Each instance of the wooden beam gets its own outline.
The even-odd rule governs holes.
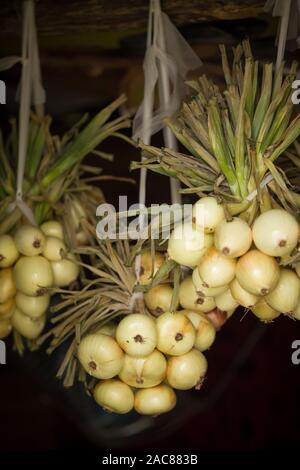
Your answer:
[[[37,0],[36,5],[38,31],[43,34],[64,34],[74,32],[114,31],[122,29],[127,30],[145,28],[147,20],[149,0]],[[265,0],[162,0],[163,9],[177,25],[214,20],[230,20],[256,16],[262,13]],[[0,14],[1,22],[0,35],[15,34],[20,34],[22,0],[0,0]]]

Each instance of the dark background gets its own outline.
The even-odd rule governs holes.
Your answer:
[[[250,313],[245,316],[242,311],[235,314],[218,334],[214,347],[207,354],[209,365],[208,377],[200,392],[193,391],[179,394],[179,404],[175,411],[163,417],[145,419],[133,414],[128,418],[105,414],[78,388],[66,391],[54,377],[60,353],[49,359],[43,351],[21,358],[8,346],[7,365],[0,366],[0,451],[83,450],[103,452],[107,449],[130,451],[175,449],[179,451],[266,450],[281,451],[286,455],[300,447],[300,366],[291,364],[292,341],[300,338],[300,324],[284,317],[267,326],[260,324]],[[53,130],[60,134],[85,111],[95,112],[124,90],[129,96],[128,110],[134,111],[142,93],[142,63],[145,35],[145,20],[147,16],[147,2],[101,2],[49,2],[41,0],[37,7],[37,23],[40,33],[40,48],[44,83],[47,93],[47,110],[53,117]],[[222,80],[217,44],[222,41],[230,47],[244,37],[249,35],[256,57],[265,60],[275,59],[274,39],[277,21],[261,11],[264,2],[198,2],[170,1],[163,4],[205,64],[200,73],[212,74],[216,80]],[[2,1],[0,9],[3,28],[0,34],[0,55],[18,54],[20,49],[20,2]],[[115,163],[101,162],[105,174],[129,176],[129,161],[140,158],[138,152],[127,144],[114,139],[104,143],[101,149],[115,153]],[[14,99],[21,69],[17,67],[0,75],[8,87],[7,106],[1,106],[1,125],[7,131],[7,119],[17,112],[17,105]],[[138,185],[105,181],[101,186],[108,201],[117,204],[119,194],[127,194],[131,203],[137,202]],[[148,202],[168,202],[169,194],[167,179],[151,173],[148,180]],[[87,14],[89,3],[105,7],[92,18]],[[82,12],[79,26],[72,18],[75,4],[80,4]],[[288,61],[300,55],[297,50],[286,54]],[[162,145],[161,135],[154,138],[155,145]],[[139,175],[135,172],[130,175],[137,181]],[[61,10],[53,14],[55,8]]]

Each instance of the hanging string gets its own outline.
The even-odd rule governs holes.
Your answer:
[[[31,224],[37,225],[32,210],[23,200],[23,184],[28,145],[29,126],[30,118],[30,105],[32,100],[39,116],[43,116],[43,105],[45,102],[45,92],[41,83],[41,76],[36,27],[35,22],[35,7],[34,0],[26,0],[23,4],[23,20],[22,43],[22,55],[20,58],[14,57],[4,58],[0,64],[0,68],[4,67],[8,68],[18,62],[21,62],[22,66],[20,89],[19,126],[18,151],[18,160],[17,177],[16,198],[14,202],[9,206],[8,210],[11,211],[18,207]]]

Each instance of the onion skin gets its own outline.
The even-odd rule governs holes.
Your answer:
[[[114,338],[115,338],[115,334],[117,326],[114,322],[110,321],[102,326],[93,333],[98,334],[102,334],[110,336]]]
[[[98,334],[89,334],[82,339],[78,347],[77,356],[82,366],[87,373],[92,376],[99,379],[109,379],[119,374],[124,362],[124,354],[116,341],[112,338],[110,336]]]
[[[45,242],[42,254],[49,261],[59,261],[63,259],[66,254],[67,250],[66,246],[63,241],[58,238],[54,237],[47,237],[45,241]]]
[[[240,258],[237,263],[236,272],[236,277],[240,285],[247,291],[255,295],[266,295],[274,289],[279,281],[280,273],[280,269],[278,264],[275,259],[257,250],[251,250]]]
[[[147,285],[151,283],[152,279],[158,270],[165,260],[165,256],[160,253],[155,253],[154,260],[154,266],[152,266],[152,260],[151,251],[149,250],[144,251],[146,252],[141,253],[141,262],[139,282],[142,285]]]
[[[179,302],[181,306],[185,309],[203,312],[207,312],[212,310],[216,305],[215,301],[213,297],[205,297],[201,296],[197,293],[191,276],[189,276],[180,284],[179,293]]]
[[[190,223],[185,223],[174,228],[168,243],[168,254],[171,259],[182,265],[193,268],[198,264],[209,247],[213,245],[213,236],[204,234],[202,229],[197,229]]]
[[[8,319],[12,317],[15,307],[16,303],[14,298],[10,298],[5,302],[1,304],[0,305],[0,320]]]
[[[236,278],[231,282],[230,287],[231,293],[233,297],[237,302],[240,305],[246,308],[252,308],[259,300],[259,296],[250,293],[244,289],[243,288],[239,283],[237,279]]]
[[[299,226],[296,218],[286,211],[282,209],[273,209],[261,214],[255,221],[252,229],[254,242],[257,248],[264,253],[271,256],[279,257],[287,255],[295,248],[298,242],[299,232]]]
[[[16,292],[16,288],[15,283],[13,277],[13,269],[11,268],[5,268],[1,270],[0,271],[0,303],[4,303],[10,299],[11,298],[15,296]]]
[[[171,357],[168,359],[167,378],[168,384],[175,389],[182,390],[187,390],[195,387],[200,388],[207,371],[207,361],[204,355],[200,351],[193,349],[186,354],[175,357]]]
[[[167,367],[167,362],[163,354],[157,350],[154,350],[149,356],[140,358],[125,355],[124,363],[119,375],[120,379],[126,384],[136,388],[149,388],[160,384],[165,379]]]
[[[179,313],[184,313],[189,319],[192,323],[196,331],[196,337],[194,347],[201,352],[202,352],[210,348],[215,340],[216,334],[216,330],[213,324],[206,314],[201,313],[188,310],[183,310]]]
[[[266,298],[261,298],[255,306],[251,308],[252,313],[261,321],[265,323],[267,323],[271,322],[281,314],[281,313],[275,310],[271,307],[268,304],[265,299]]]
[[[232,295],[230,288],[227,288],[229,289],[215,298],[216,305],[218,309],[225,312],[230,311],[237,308],[239,305],[235,298]]]
[[[200,276],[203,280],[207,287],[220,287],[230,283],[235,277],[236,261],[235,259],[228,258],[221,255],[214,247],[210,247],[207,251],[200,262],[198,267]]]
[[[265,297],[266,302],[275,310],[277,310],[284,314],[292,314],[296,308],[298,304],[300,297],[300,280],[294,271],[290,269],[281,269],[279,281],[274,289],[270,294]]]
[[[15,330],[20,334],[29,340],[33,340],[39,337],[44,328],[46,321],[46,315],[34,319],[26,315],[20,310],[16,308],[13,315],[11,319],[12,324]]]
[[[217,307],[210,312],[206,313],[206,315],[213,324],[216,330],[218,332],[225,323],[228,317],[228,315],[227,313],[220,310]]]
[[[32,257],[22,256],[17,262],[14,268],[13,275],[17,290],[21,291],[24,295],[33,296],[43,295],[53,286],[53,275],[50,263],[43,256],[34,256]]]
[[[234,258],[239,257],[246,253],[250,249],[252,242],[252,233],[251,229],[247,223],[240,218],[236,217],[229,221],[223,220],[216,228],[214,235],[214,243],[216,248],[222,255],[230,258]]]
[[[46,294],[41,296],[28,296],[18,291],[15,299],[16,305],[24,314],[29,316],[32,318],[37,318],[45,314],[48,308],[50,301],[50,295]]]
[[[185,353],[192,349],[196,338],[196,332],[190,320],[183,314],[179,312],[172,313],[166,312],[157,318],[157,349],[166,354],[177,356]]]
[[[94,398],[97,403],[103,408],[108,411],[120,414],[124,414],[128,413],[133,409],[134,403],[134,395],[130,387],[119,380],[114,379],[112,380],[106,380],[98,383],[94,390]]]
[[[295,266],[295,270],[299,278],[300,278],[300,262],[298,262]]]
[[[144,300],[147,307],[154,315],[158,315],[166,311],[170,310],[173,294],[173,288],[166,284],[162,284],[152,288],[144,294]],[[174,309],[178,309],[179,302],[178,302]]]
[[[297,320],[300,320],[300,299],[299,302],[296,308],[293,313],[293,318]]]
[[[155,321],[150,317],[143,314],[131,314],[124,317],[119,324],[116,331],[116,339],[119,345],[127,354],[138,357],[143,357],[148,355],[153,351],[156,346],[157,340],[157,334]]]
[[[38,228],[28,224],[21,226],[16,232],[14,239],[17,249],[21,254],[30,257],[39,255],[42,253],[45,243],[45,237],[42,231]]]
[[[200,276],[198,267],[196,267],[193,271],[192,277],[194,286],[196,290],[198,295],[204,297],[215,297],[223,293],[227,290],[229,286],[227,285],[222,286],[218,287],[210,287],[212,288],[205,287],[204,282],[201,278]]]
[[[19,253],[13,238],[9,235],[5,234],[0,236],[0,268],[6,268],[10,267],[15,263],[19,256]]]
[[[9,336],[12,331],[12,325],[10,319],[1,319],[0,322],[0,339],[4,339]]]
[[[146,389],[141,389],[136,392],[135,398],[134,407],[137,412],[142,415],[156,416],[170,411],[176,406],[176,395],[172,388],[166,385],[158,385],[160,386],[153,387]]]

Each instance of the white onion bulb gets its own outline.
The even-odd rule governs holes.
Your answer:
[[[226,291],[215,298],[216,305],[218,309],[225,312],[230,311],[237,308],[239,304],[236,300],[232,295],[230,288],[229,287]]]
[[[16,305],[15,298],[11,298],[7,300],[6,301],[6,302],[0,304],[0,320],[8,319],[12,316]]]
[[[20,309],[16,308],[12,317],[11,320],[13,327],[17,332],[26,338],[32,340],[37,338],[41,333],[44,328],[46,321],[46,316],[44,315],[37,318],[32,318],[24,314]]]
[[[26,295],[19,291],[18,291],[15,299],[17,307],[25,314],[33,318],[37,318],[45,314],[48,308],[50,301],[50,295],[48,294],[43,295],[35,297]]]
[[[10,319],[1,319],[0,322],[0,339],[4,339],[7,337],[8,337],[12,330],[12,325]]]
[[[45,237],[42,231],[37,227],[31,225],[23,225],[16,231],[14,239],[18,251],[22,254],[29,257],[38,255],[42,253],[44,247],[45,241]]]
[[[207,196],[209,197],[203,197],[194,204],[192,213],[193,217],[193,221],[197,227],[203,227],[206,233],[213,233],[218,224],[225,218],[225,214],[222,205],[218,204],[217,200],[213,197]]]
[[[44,257],[50,261],[59,261],[63,259],[65,257],[67,250],[66,246],[64,242],[58,238],[54,237],[47,237],[45,241],[45,244],[42,253]]]
[[[46,237],[53,237],[61,239],[59,240],[64,240],[64,233],[62,224],[59,222],[54,220],[50,220],[43,223],[40,228]]]
[[[171,234],[168,245],[168,253],[171,259],[182,265],[190,267],[195,267],[199,262],[209,247],[213,245],[213,236],[205,234],[203,230],[195,228],[191,223],[186,222],[182,224],[177,225]]]
[[[119,374],[124,362],[124,354],[116,341],[111,337],[107,335],[97,334],[89,334],[82,339],[78,347],[77,355],[82,366],[87,373],[92,376],[99,379],[109,379]]]
[[[161,383],[164,379],[166,375],[167,363],[164,355],[156,349],[149,356],[143,357],[133,357],[126,354],[123,366],[119,374],[120,379],[127,384],[136,388],[147,388],[155,386]]]
[[[15,283],[13,277],[13,269],[11,268],[5,268],[0,270],[0,303],[4,303],[11,298],[16,294],[16,288]]]
[[[141,263],[140,270],[139,283],[143,285],[148,285],[165,260],[164,254],[159,253],[155,252],[154,260],[152,260],[151,251],[147,250],[143,252],[142,251],[141,255]]]
[[[17,262],[14,268],[13,274],[17,290],[21,291],[24,294],[30,296],[37,296],[46,294],[48,290],[53,284],[53,276],[51,266],[48,260],[41,256],[34,256],[32,257],[22,256]]]
[[[280,315],[280,312],[276,310],[269,306],[264,297],[263,296],[256,304],[256,305],[251,308],[251,310],[255,316],[265,323],[271,322],[272,321]]]
[[[280,272],[280,277],[278,282],[276,286],[272,292],[266,296],[266,301],[272,308],[277,310],[282,313],[287,314],[292,314],[296,308],[298,304],[300,297],[300,280],[294,271],[289,269],[282,268]]]
[[[129,314],[122,319],[119,324],[116,331],[116,340],[121,347],[127,354],[138,357],[147,356],[153,351],[156,346],[157,340],[157,334],[155,321],[150,317],[144,314]]]
[[[166,311],[170,310],[173,294],[173,288],[166,284],[162,284],[152,288],[144,294],[144,300],[147,307],[152,313],[156,314],[160,314]],[[178,308],[179,302],[178,302],[174,309]]]
[[[251,229],[247,223],[240,218],[236,217],[229,221],[223,220],[216,228],[214,235],[214,244],[218,251],[222,253],[222,255],[232,258],[240,257],[248,251],[252,243],[252,233]]]
[[[102,334],[110,336],[114,338],[117,326],[116,323],[115,323],[111,321],[105,324],[98,329],[93,333],[98,334]]]
[[[238,260],[236,270],[236,278],[242,287],[249,292],[255,295],[266,295],[274,289],[279,279],[280,273],[280,269],[278,264],[275,259],[257,250],[251,250],[244,255]]]
[[[59,287],[64,287],[69,285],[75,281],[78,276],[80,271],[80,267],[76,263],[76,258],[73,254],[69,253],[67,258],[65,258],[60,261],[52,261],[51,266],[53,274],[53,280],[54,286]]]
[[[94,390],[94,398],[97,403],[107,411],[116,413],[121,414],[125,414],[129,412],[133,409],[134,403],[134,395],[130,387],[119,380],[114,379],[112,380],[106,380],[98,383]]]
[[[296,308],[293,313],[293,318],[297,320],[300,320],[300,299]]]
[[[172,357],[168,359],[167,376],[168,384],[175,389],[186,390],[193,388],[193,387],[200,388],[203,382],[203,380],[207,371],[207,361],[204,355],[200,351],[193,349],[186,354],[176,357]]]
[[[172,388],[166,385],[161,385],[146,389],[141,389],[136,392],[134,406],[135,410],[140,414],[145,415],[155,416],[171,411],[176,405],[176,395]]]
[[[278,257],[288,255],[297,245],[299,234],[299,226],[295,217],[283,209],[273,209],[261,214],[255,221],[252,228],[253,234],[253,239],[256,246],[259,250],[268,255]]]
[[[10,235],[4,234],[6,235],[0,235],[0,268],[6,268],[12,266],[18,258],[19,257],[19,253],[16,246],[14,239]]]
[[[215,328],[213,324],[206,315],[196,312],[188,310],[185,310],[180,312],[186,315],[193,325],[196,331],[196,336],[194,346],[197,349],[202,352],[210,348],[214,341],[216,336],[216,332]]]
[[[228,288],[228,285],[226,285],[218,287],[207,287],[205,286],[205,282],[203,280],[200,276],[198,267],[196,267],[193,271],[192,277],[194,285],[198,295],[202,297],[214,297],[225,292]]]
[[[259,297],[245,290],[240,284],[236,278],[231,282],[230,287],[231,293],[233,297],[237,302],[240,305],[246,308],[251,308],[258,302],[259,298]]]
[[[236,260],[231,258],[225,257],[218,252],[215,247],[210,247],[207,251],[200,262],[198,267],[200,276],[203,280],[207,288],[208,287],[218,287],[223,286],[230,283],[235,276]]]
[[[184,354],[193,348],[196,337],[196,332],[190,320],[183,314],[179,312],[172,313],[167,312],[159,316],[156,321],[158,334],[157,347],[163,353],[176,356]]]
[[[179,290],[179,302],[181,306],[185,309],[193,310],[197,311],[206,312],[211,311],[216,306],[215,301],[213,297],[205,297],[198,295],[193,282],[192,276],[188,276],[180,285]]]

